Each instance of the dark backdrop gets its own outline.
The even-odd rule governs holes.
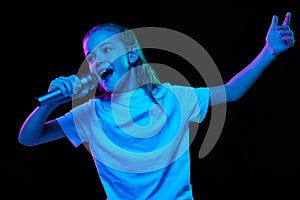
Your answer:
[[[84,58],[81,45],[81,40],[85,32],[94,25],[105,22],[112,22],[126,25],[131,28],[150,26],[164,27],[179,31],[193,38],[206,49],[218,67],[225,82],[245,66],[257,55],[264,44],[264,40],[273,14],[278,16],[281,24],[287,10],[292,12],[291,26],[295,34],[296,41],[295,46],[279,56],[240,101],[228,104],[225,125],[218,143],[206,157],[199,159],[198,154],[203,137],[200,132],[205,131],[209,118],[207,118],[199,128],[199,133],[191,146],[191,178],[195,199],[207,200],[214,199],[271,199],[275,197],[283,197],[282,199],[299,196],[299,122],[298,85],[299,49],[297,39],[300,32],[299,14],[300,4],[293,1],[283,1],[255,2],[211,1],[203,3],[168,3],[148,1],[130,2],[97,3],[85,1],[67,4],[48,2],[29,4],[5,5],[6,14],[2,13],[2,31],[3,72],[2,117],[3,127],[2,131],[1,170],[1,190],[9,195],[9,199],[16,198],[32,199],[61,198],[106,199],[91,157],[83,145],[75,149],[67,139],[29,148],[19,145],[17,138],[21,125],[28,115],[35,107],[34,98],[46,92],[51,80],[61,75],[76,73]],[[173,55],[168,55],[160,52],[150,51],[148,60],[181,67],[184,61]],[[193,84],[197,84],[194,74],[185,69],[185,74]],[[66,104],[55,114],[59,115],[70,109],[70,105]]]

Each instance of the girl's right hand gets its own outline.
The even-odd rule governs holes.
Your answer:
[[[84,96],[89,93],[88,89],[84,88],[78,76],[76,75],[72,75],[68,76],[61,76],[51,81],[50,85],[48,89],[48,92],[59,89],[64,97],[66,97],[56,103],[60,103],[59,104],[67,102],[73,99],[76,99]]]

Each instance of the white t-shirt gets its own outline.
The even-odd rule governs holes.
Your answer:
[[[93,99],[73,109],[64,116],[57,119],[63,131],[75,147],[83,143],[88,145],[87,147],[94,159],[97,170],[104,189],[109,200],[132,200],[159,199],[168,200],[193,199],[190,181],[189,130],[189,122],[201,122],[207,114],[209,94],[208,88],[195,88],[187,86],[180,86],[166,83],[153,90],[158,103],[154,103],[146,92],[141,87],[136,91],[113,95],[110,102],[106,102],[99,99]]]

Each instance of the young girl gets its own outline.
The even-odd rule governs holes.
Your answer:
[[[83,49],[91,73],[97,77],[97,85],[94,97],[80,105],[76,106],[63,116],[48,121],[48,118],[52,111],[61,104],[85,96],[89,92],[80,78],[76,74],[68,77],[60,77],[52,81],[48,91],[59,91],[64,98],[38,106],[28,117],[21,128],[19,135],[19,143],[28,146],[32,146],[67,137],[76,148],[81,144],[86,145],[92,156],[101,182],[109,200],[130,200],[161,199],[166,200],[193,199],[192,188],[190,182],[189,122],[202,122],[210,106],[237,100],[246,92],[265,69],[278,55],[294,45],[293,33],[289,26],[291,14],[287,13],[282,25],[277,25],[278,18],[274,15],[266,37],[265,46],[253,61],[224,85],[213,87],[203,87],[195,88],[188,86],[173,85],[169,83],[161,83],[157,75],[145,58],[143,52],[133,31],[123,26],[109,23],[94,27],[83,37]]]

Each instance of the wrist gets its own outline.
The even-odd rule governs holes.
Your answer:
[[[276,57],[280,54],[273,49],[275,48],[273,48],[268,44],[266,43],[263,49],[264,54],[265,54],[274,59]]]

